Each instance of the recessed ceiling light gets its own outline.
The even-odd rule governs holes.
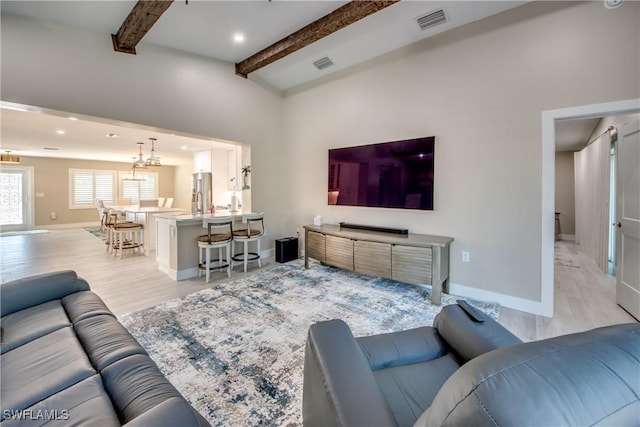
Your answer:
[[[63,130],[57,130],[56,133],[60,135],[64,135],[65,133],[65,131]]]
[[[117,138],[121,136],[120,134],[110,133],[106,134],[105,133],[105,137],[112,138]]]
[[[236,33],[233,35],[233,39],[235,43],[240,43],[244,42],[244,35],[240,33]]]
[[[68,119],[72,121],[76,121],[79,119],[75,117],[69,117]]]
[[[188,148],[188,147],[184,145],[182,146],[181,147],[182,150],[187,150]]]
[[[44,150],[57,151],[59,150],[59,148],[51,147],[44,147],[43,146]]]

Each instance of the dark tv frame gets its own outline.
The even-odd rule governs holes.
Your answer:
[[[329,149],[327,174],[328,178],[328,205],[372,207],[434,211],[435,177],[435,136],[424,137],[349,147]]]

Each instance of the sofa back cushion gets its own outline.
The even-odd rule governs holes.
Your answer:
[[[543,425],[592,425],[612,423],[619,425],[638,425],[640,402],[640,324],[634,323],[595,329],[591,331],[506,347],[482,355],[465,364],[448,379],[436,396],[430,408],[418,419],[415,426],[457,426],[471,423],[475,426],[498,425],[538,426]]]

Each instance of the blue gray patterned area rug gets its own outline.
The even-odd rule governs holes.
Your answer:
[[[297,261],[291,263],[269,267],[239,279],[216,284],[211,288],[135,313],[123,316],[120,320],[143,346],[175,387],[215,426],[302,426],[301,414],[304,350],[308,327],[314,322],[336,318],[344,319],[357,336],[402,330],[431,324],[440,307],[429,304],[429,289],[357,274],[314,263],[308,271]],[[470,301],[476,307],[497,319],[501,308],[498,304]],[[453,304],[458,297],[443,294],[443,304]]]

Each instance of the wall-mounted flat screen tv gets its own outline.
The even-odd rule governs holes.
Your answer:
[[[328,176],[328,205],[338,205],[433,210],[434,200],[434,152],[435,136],[335,149],[329,149]]]

